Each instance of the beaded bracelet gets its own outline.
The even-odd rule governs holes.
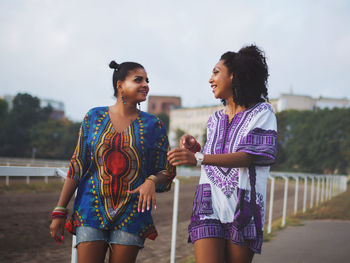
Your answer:
[[[58,218],[62,218],[66,219],[67,218],[68,210],[67,208],[63,207],[55,207],[52,212],[51,214],[51,218],[54,219]]]

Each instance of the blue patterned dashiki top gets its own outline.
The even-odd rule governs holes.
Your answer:
[[[67,177],[75,180],[79,183],[72,216],[66,225],[66,229],[74,235],[77,226],[87,226],[105,230],[122,230],[146,238],[154,240],[157,234],[151,215],[151,210],[143,212],[137,212],[139,194],[128,194],[126,190],[133,190],[142,184],[148,176],[157,174],[159,172],[166,170],[169,178],[169,183],[157,187],[156,192],[168,191],[177,171],[167,162],[167,153],[169,145],[166,129],[159,119],[153,115],[141,111],[138,117],[122,132],[117,132],[114,128],[110,119],[107,106],[91,109],[86,115],[81,125],[77,145],[71,160]]]

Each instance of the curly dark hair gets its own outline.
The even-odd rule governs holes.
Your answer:
[[[140,64],[135,62],[124,62],[120,64],[116,63],[115,61],[111,61],[109,65],[110,69],[114,69],[113,77],[112,81],[114,90],[114,96],[117,97],[117,80],[124,81],[125,79],[128,75],[130,71],[140,68],[143,69],[145,68]]]
[[[224,61],[224,63],[228,69],[229,73],[233,73],[232,87],[233,93],[233,101],[237,104],[248,108],[252,104],[268,101],[268,92],[267,88],[268,76],[268,68],[264,52],[254,45],[250,45],[242,48],[237,52],[227,52],[222,55],[220,59]],[[226,105],[226,100],[221,101]]]

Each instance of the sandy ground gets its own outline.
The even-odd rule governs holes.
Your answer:
[[[27,262],[31,263],[48,262],[56,263],[70,262],[71,252],[71,241],[72,237],[69,233],[65,233],[64,241],[61,245],[57,245],[49,236],[50,212],[55,205],[59,196],[59,191],[54,192],[42,193],[8,193],[0,192],[0,262]],[[137,262],[152,262],[155,258],[159,259],[158,262],[169,262],[170,256],[171,227],[172,221],[173,197],[173,191],[157,195],[157,210],[153,215],[159,235],[156,241],[146,240],[145,247],[139,254]],[[177,262],[179,262],[192,254],[192,245],[187,243],[187,227],[192,209],[192,202],[197,180],[191,180],[192,182],[182,185],[179,203],[179,209],[177,239]]]
[[[36,192],[24,193],[5,193],[0,191],[0,262],[25,262],[34,263],[49,262],[56,263],[70,262],[71,252],[71,235],[66,232],[64,242],[59,246],[49,237],[50,212],[57,202],[59,195],[59,191],[34,193]],[[170,248],[172,220],[173,200],[173,191],[157,195],[157,210],[154,214],[154,218],[159,234],[158,238],[154,241],[147,240],[144,248],[139,254],[137,262],[152,262],[156,259],[158,263],[169,262],[170,256]],[[192,205],[194,193],[199,178],[193,178],[189,180],[182,181],[180,188],[180,194],[177,237],[176,262],[183,262],[193,254],[193,245],[187,243],[187,229],[192,209]],[[283,181],[276,183],[275,190],[274,219],[281,217],[282,213],[283,185]],[[292,213],[294,201],[294,184],[291,184],[289,190],[288,213]],[[302,208],[302,185],[299,185],[299,208]]]

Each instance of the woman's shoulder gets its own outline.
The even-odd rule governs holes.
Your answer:
[[[140,117],[148,121],[155,122],[159,121],[159,118],[155,115],[147,112],[141,111],[140,113]]]
[[[268,102],[260,102],[262,103],[258,104],[258,107],[264,110],[269,111],[273,113],[274,111],[272,105]]]
[[[223,115],[223,109],[219,109],[221,110],[218,110],[212,113],[209,117],[207,122],[208,126],[210,126],[218,122],[219,122],[219,121]]]
[[[108,112],[108,106],[102,106],[100,107],[94,107],[88,110],[88,111],[85,115],[83,120],[86,122],[89,120],[95,119],[96,116],[107,116]]]
[[[87,113],[88,114],[108,114],[108,106],[101,106],[97,107],[94,107],[90,109],[89,110]]]
[[[220,119],[223,115],[223,109],[219,109],[221,110],[218,110],[214,112],[210,115],[209,120],[216,120]]]
[[[140,113],[140,117],[143,121],[144,122],[149,124],[147,125],[154,125],[163,126],[163,124],[159,117],[158,117],[155,115],[147,112],[141,111]]]
[[[255,116],[258,115],[275,115],[273,108],[271,104],[267,102],[262,102],[255,105],[251,108],[247,110],[250,113]]]

